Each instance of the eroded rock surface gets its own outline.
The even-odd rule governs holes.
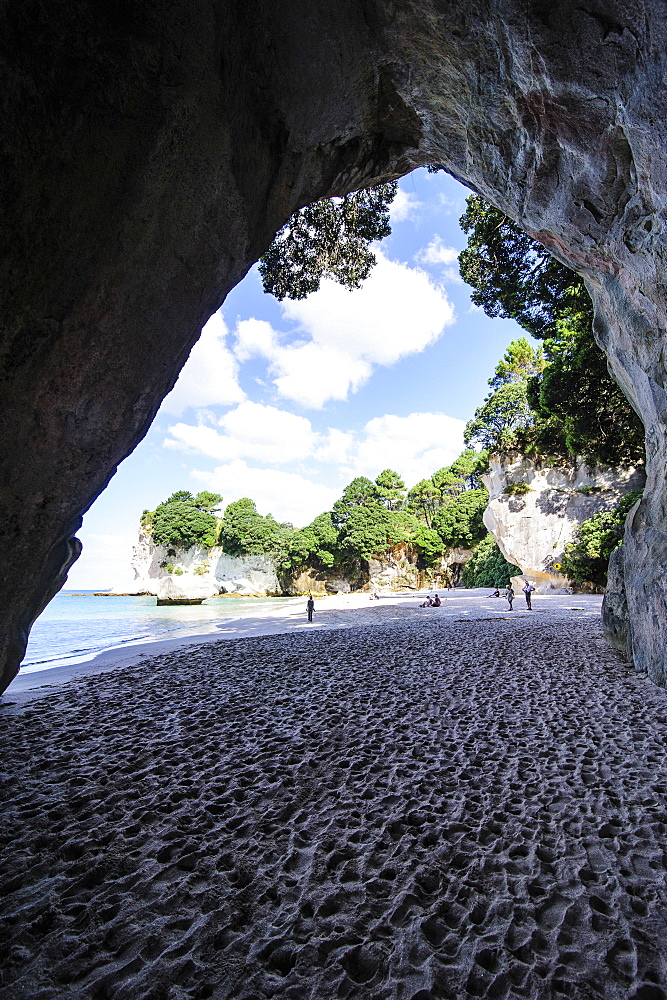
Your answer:
[[[522,576],[535,586],[537,593],[563,592],[573,584],[559,569],[565,547],[581,523],[594,515],[613,508],[620,498],[629,491],[643,489],[645,478],[644,469],[617,470],[608,468],[591,469],[583,463],[554,465],[536,463],[526,456],[516,453],[509,455],[491,455],[489,473],[482,478],[489,493],[489,504],[484,514],[484,523],[495,538],[504,558],[520,567]]]
[[[121,7],[76,0],[65,6],[8,1],[0,14],[2,244],[5,252],[0,266],[3,421],[0,456],[0,590],[4,619],[0,669],[4,686],[17,670],[31,622],[61,584],[80,547],[74,538],[83,513],[146,431],[161,400],[171,387],[203,323],[266,247],[293,210],[312,199],[404,173],[418,164],[438,162],[500,207],[584,276],[596,304],[596,335],[609,356],[611,368],[647,426],[649,487],[626,538],[623,567],[634,662],[657,680],[664,680],[667,536],[664,254],[666,16],[661,3],[603,0],[498,0],[492,4],[458,0],[415,0],[223,2],[152,0]]]

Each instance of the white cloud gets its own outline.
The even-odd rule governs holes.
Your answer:
[[[316,436],[308,419],[271,406],[260,405],[246,400],[234,409],[227,412],[218,422],[224,433],[218,432],[215,428],[201,424],[195,426],[179,423],[169,428],[170,437],[164,443],[169,447],[195,451],[221,461],[245,458],[268,463],[285,463],[297,461],[312,452],[316,440]]]
[[[351,292],[333,281],[325,280],[319,291],[300,301],[288,301],[283,304],[283,315],[296,325],[296,333],[301,339],[288,345],[281,344],[280,337],[265,321],[249,320],[238,323],[236,357],[244,360],[254,355],[264,356],[269,362],[275,386],[283,397],[313,408],[320,408],[330,399],[343,400],[370,378],[374,365],[391,365],[404,356],[420,352],[439,338],[445,327],[454,322],[454,310],[442,288],[438,287],[423,270],[391,261],[378,251],[378,263],[360,289]]]
[[[465,422],[440,413],[414,413],[404,417],[388,414],[371,420],[365,425],[363,435],[356,448],[353,462],[358,474],[373,478],[385,468],[391,468],[399,472],[409,486],[452,462],[462,451]]]
[[[225,343],[228,331],[220,312],[213,315],[204,327],[199,341],[195,344],[175,386],[162,402],[161,411],[179,417],[190,407],[196,408],[214,405],[228,405],[242,401],[246,397],[237,380],[238,363]]]
[[[277,335],[271,326],[267,321],[252,318],[238,322],[236,332],[236,342],[234,353],[237,359],[241,362],[245,361],[254,356],[262,356],[271,358],[279,348]]]
[[[127,588],[131,585],[134,575],[130,566],[133,545],[136,543],[136,531],[132,534],[105,534],[86,531],[85,525],[78,534],[83,543],[83,552],[80,561],[74,564],[69,572],[66,588],[70,590],[102,590],[112,587]]]
[[[440,237],[436,235],[427,246],[420,251],[416,256],[417,261],[426,264],[435,264],[450,265],[456,262],[459,254],[459,251],[452,247],[446,246]]]
[[[317,448],[314,453],[315,458],[320,462],[342,465],[346,465],[349,459],[349,454],[354,442],[354,434],[341,431],[337,429],[329,429],[326,435],[322,437],[321,443]]]
[[[241,459],[218,467],[211,472],[194,471],[192,476],[214,491],[223,495],[225,505],[242,497],[249,497],[254,500],[260,513],[271,513],[278,521],[288,521],[299,527],[309,524],[318,514],[329,509],[342,492],[339,488],[333,489],[314,482],[298,474],[272,469],[251,468]]]
[[[414,219],[422,205],[414,193],[407,192],[399,186],[397,193],[390,207],[390,220],[391,224],[407,221]]]

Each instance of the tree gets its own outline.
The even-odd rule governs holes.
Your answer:
[[[263,516],[258,513],[254,502],[248,498],[243,498],[228,505],[225,511],[220,530],[220,540],[225,552],[233,556],[243,555],[272,554],[278,552],[285,543],[290,533],[289,527],[280,524],[270,515]]]
[[[423,479],[416,484],[412,489],[408,491],[407,506],[408,510],[414,512],[423,517],[428,527],[431,527],[432,518],[438,507],[438,492],[431,479]]]
[[[609,560],[612,551],[622,544],[625,521],[630,510],[641,497],[641,491],[631,491],[622,497],[612,510],[601,512],[581,523],[575,532],[573,542],[566,544],[560,567],[565,574],[576,583],[591,582],[601,587],[606,587]]]
[[[472,448],[468,448],[455,460],[449,468],[452,474],[464,480],[468,489],[477,489],[482,487],[481,476],[488,468],[488,453],[484,450],[479,452]]]
[[[514,319],[533,336],[544,341],[545,366],[530,379],[527,398],[534,418],[530,435],[525,435],[519,423],[519,440],[541,453],[567,453],[581,455],[590,465],[602,463],[614,466],[641,463],[644,459],[644,432],[640,421],[608,370],[606,358],[595,342],[592,331],[593,309],[582,279],[550,255],[546,249],[478,195],[469,196],[461,224],[468,237],[468,245],[459,258],[461,276],[474,288],[471,299],[489,315]]]
[[[279,232],[259,264],[264,291],[273,294],[280,302],[285,298],[302,299],[319,288],[322,278],[332,278],[349,289],[359,288],[377,261],[369,245],[390,235],[389,210],[397,190],[397,182],[390,182],[352,193],[340,199],[324,199],[297,211]]]
[[[465,489],[465,480],[454,472],[451,466],[440,469],[432,475],[431,481],[436,491],[439,505],[443,503],[448,499],[457,495]]]
[[[382,502],[379,490],[376,484],[366,477],[357,477],[346,487],[341,498],[333,504],[332,520],[335,527],[340,530],[355,512],[357,508],[362,507],[370,511],[387,512]]]
[[[188,491],[177,491],[157,507],[153,513],[146,511],[142,514],[141,525],[150,530],[154,544],[188,549],[197,543],[209,548],[217,543],[218,522],[213,512],[223,498],[217,494],[210,493],[198,494],[196,498]]]
[[[216,513],[223,499],[221,495],[207,491],[202,491],[194,497],[192,502],[197,509],[211,513]]]
[[[389,511],[396,511],[401,509],[405,500],[405,484],[402,478],[394,471],[390,469],[386,469],[376,477],[375,482],[379,498]]]
[[[466,588],[506,586],[509,582],[511,577],[517,575],[521,572],[520,568],[505,560],[492,535],[487,534],[474,549],[472,558],[465,564],[462,574],[462,583]]]
[[[527,380],[506,382],[489,395],[483,404],[475,412],[474,418],[465,426],[464,439],[467,445],[476,442],[489,451],[507,451],[517,446],[517,432],[530,428],[534,421],[534,415],[527,398]]]
[[[458,257],[461,276],[474,290],[471,295],[472,302],[482,307],[489,317],[513,318],[534,337],[541,339],[554,336],[564,303],[575,300],[592,315],[591,304],[581,278],[556,260],[545,247],[534,240],[509,218],[478,195],[470,195],[466,202],[466,210],[460,220],[461,227],[468,235],[467,246]]]
[[[488,504],[488,493],[486,489],[466,490],[443,505],[433,516],[433,528],[439,535],[445,546],[469,548],[486,536],[487,530],[483,523],[482,516]]]
[[[520,337],[510,343],[503,357],[497,365],[493,376],[488,383],[491,388],[495,390],[506,384],[524,383],[534,376],[539,376],[544,370],[546,363],[542,346],[532,347],[526,337]]]
[[[332,522],[331,514],[327,512],[319,515],[309,526],[295,531],[288,537],[282,566],[286,569],[295,569],[308,565],[313,565],[318,568],[329,568],[334,565],[339,554],[338,533]]]

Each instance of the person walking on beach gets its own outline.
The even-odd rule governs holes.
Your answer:
[[[307,610],[308,621],[311,622],[313,621],[314,601],[311,594],[309,594],[307,604],[306,606]]]
[[[536,589],[527,581],[522,589],[525,595],[526,603],[528,610],[532,610],[531,594]]]
[[[513,612],[513,602],[515,595],[515,593],[512,587],[511,582],[506,589],[506,596],[509,606],[509,610]]]

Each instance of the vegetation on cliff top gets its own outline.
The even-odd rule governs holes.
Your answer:
[[[141,522],[156,544],[186,549],[197,543],[209,547],[217,543],[232,556],[265,554],[274,558],[282,572],[289,573],[308,568],[346,571],[354,564],[364,563],[404,544],[416,554],[422,568],[436,567],[447,549],[473,547],[488,535],[481,517],[489,499],[479,477],[486,462],[486,455],[468,449],[453,463],[421,481],[408,491],[402,479],[394,470],[386,469],[373,480],[358,476],[345,489],[331,511],[320,514],[310,525],[299,529],[278,522],[270,515],[260,515],[252,499],[243,498],[228,505],[221,519],[214,514],[223,499],[217,494],[202,493],[194,497],[186,491],[177,492],[152,512],[144,511]]]

